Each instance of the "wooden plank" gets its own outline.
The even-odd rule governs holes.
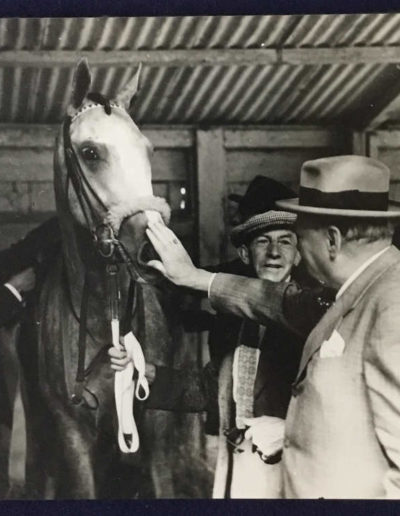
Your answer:
[[[190,148],[194,146],[195,140],[194,131],[186,129],[153,129],[144,127],[140,127],[143,133],[151,142],[155,148],[163,149]]]
[[[230,149],[240,148],[244,149],[267,148],[309,148],[332,147],[341,146],[344,142],[345,134],[336,130],[316,129],[299,128],[295,129],[274,129],[270,128],[265,130],[248,130],[244,129],[236,130],[224,130],[224,142],[225,148]]]
[[[378,145],[378,147],[385,147],[400,148],[400,130],[383,130],[381,131],[376,131],[372,134],[370,140],[374,141],[374,145]]]
[[[5,148],[0,147],[0,181],[18,182],[37,181],[53,181],[53,153],[52,149],[35,148]]]
[[[336,148],[315,148],[301,147],[303,148],[281,149],[253,149],[250,153],[247,149],[242,149],[229,150],[226,155],[226,165],[228,173],[228,179],[229,183],[248,183],[257,175],[264,175],[277,181],[285,183],[297,189],[302,164],[308,160],[320,158],[329,155],[347,152]]]
[[[363,123],[366,130],[374,130],[381,126],[389,120],[398,118],[397,115],[400,111],[400,92],[394,98],[385,104],[383,108],[371,118]],[[399,88],[400,90],[400,85],[397,85]]]
[[[157,149],[151,157],[152,173],[152,179],[155,181],[186,181],[187,177],[187,172],[188,162],[186,152],[181,149]]]
[[[54,149],[55,138],[60,127],[56,125],[36,124],[0,124],[0,147],[25,148],[41,148]]]
[[[0,147],[47,148],[53,148],[55,138],[59,129],[59,125],[33,124],[0,124]],[[151,141],[155,148],[191,148],[194,144],[194,134],[192,130],[188,129],[160,129],[143,126],[141,129],[144,135]]]
[[[226,169],[225,152],[223,144],[223,133],[221,129],[212,129],[207,131],[201,130],[197,131],[197,166],[199,225],[199,256],[201,265],[216,263],[223,259],[226,246],[226,241],[224,215],[224,204],[226,196]]]
[[[368,153],[370,157],[374,158],[379,159],[379,155],[380,139],[376,134],[373,133],[368,136],[368,143],[369,151]]]
[[[366,47],[349,47],[327,48],[291,48],[283,49],[280,53],[282,64],[300,65],[339,64],[381,63],[388,64],[392,63],[397,64],[400,60],[400,46],[378,46]]]
[[[400,60],[400,46],[376,46],[370,47],[312,48],[282,48],[220,49],[177,49],[127,50],[109,51],[105,50],[85,51],[55,50],[6,50],[0,51],[0,67],[20,67],[37,68],[66,67],[75,65],[79,57],[87,57],[91,65],[98,67],[121,66],[136,66],[140,62],[148,66],[175,67],[190,67],[202,65],[216,65],[220,66],[239,65],[251,66],[262,65],[287,64],[291,65],[328,64],[390,63],[397,64]]]
[[[400,179],[400,131],[378,131],[369,135],[369,154],[370,156],[379,160],[386,164],[389,168],[391,172],[391,184],[396,184]],[[397,187],[392,187],[391,190],[396,191],[396,195],[398,195],[398,191]]]
[[[164,66],[173,67],[182,66],[191,67],[199,65],[225,65],[229,64],[240,65],[277,63],[278,55],[274,49],[182,49],[154,50],[88,51],[75,51],[55,50],[49,51],[39,50],[35,51],[27,50],[6,50],[0,51],[0,66],[43,68],[74,66],[80,57],[87,57],[91,66],[101,67],[118,66],[137,66],[139,62],[149,66]]]
[[[353,131],[352,134],[352,148],[353,154],[367,156],[367,136],[365,132],[361,131]]]

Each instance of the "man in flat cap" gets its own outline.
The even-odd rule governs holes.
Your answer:
[[[267,415],[275,418],[278,427],[284,420],[290,398],[290,387],[295,378],[304,342],[299,336],[271,321],[266,328],[252,321],[246,320],[242,323],[235,349],[226,354],[222,362],[219,378],[219,411],[220,431],[218,456],[213,493],[213,498],[276,498],[281,496],[280,456],[268,457],[268,451],[255,446],[250,437],[248,427],[257,426],[260,432],[264,422],[263,416]],[[252,216],[232,230],[231,238],[243,263],[251,269],[251,276],[275,282],[289,282],[294,265],[298,264],[300,258],[297,248],[297,238],[293,230],[296,215],[289,212],[271,210]],[[271,423],[268,419],[268,430]]]
[[[373,159],[360,156],[337,156],[305,162],[301,170],[299,199],[277,202],[278,207],[298,214],[296,229],[300,252],[310,272],[318,279],[338,291],[335,301],[309,335],[304,348],[287,415],[283,452],[283,472],[284,496],[291,498],[400,498],[400,350],[399,327],[400,313],[400,252],[392,246],[393,222],[400,219],[400,210],[388,201],[390,172],[385,165]],[[172,232],[159,224],[150,224],[148,234],[163,262],[152,263],[175,283],[200,290],[208,290],[212,306],[267,324],[271,318],[284,324],[295,324],[297,312],[301,312],[301,293],[293,283],[276,284],[263,280],[242,278],[223,274],[214,275],[194,267],[189,257]]]
[[[271,210],[276,210],[275,201],[284,199],[297,197],[295,193],[285,185],[273,179],[263,175],[257,175],[251,180],[244,194],[232,193],[228,195],[229,202],[236,204],[232,219],[236,224],[232,231],[231,240],[241,256],[230,261],[203,267],[209,272],[220,272],[255,278],[258,272],[249,259],[249,253],[246,249],[249,237],[255,237],[258,230],[269,227],[269,222],[266,223],[265,213]],[[237,344],[243,318],[227,313],[220,313],[212,314],[208,311],[188,310],[182,312],[183,325],[186,331],[208,331],[208,344],[210,359],[205,371],[214,382],[209,383],[214,386],[215,394],[209,396],[205,429],[206,433],[213,435],[220,435],[219,415],[220,409],[217,397],[217,380],[224,360],[232,356],[233,351]],[[291,278],[303,286],[310,286],[316,284],[305,270],[303,265],[296,260],[296,266],[289,265]],[[280,271],[275,270],[275,274],[281,275]],[[257,214],[262,219],[254,218]],[[265,269],[261,269],[261,273],[265,273]],[[221,495],[221,487],[217,489]]]

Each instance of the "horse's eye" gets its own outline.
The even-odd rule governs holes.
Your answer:
[[[100,157],[98,153],[96,148],[91,146],[86,146],[81,149],[81,154],[84,160],[89,161],[95,161],[100,159]]]

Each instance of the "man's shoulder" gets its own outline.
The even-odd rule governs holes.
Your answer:
[[[392,258],[392,262],[387,266],[384,271],[377,269],[373,282],[369,289],[368,294],[369,301],[380,305],[390,305],[394,303],[400,303],[400,251],[396,248],[392,247],[389,252]]]

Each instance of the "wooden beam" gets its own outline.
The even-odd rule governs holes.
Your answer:
[[[355,121],[355,127],[359,130],[372,131],[378,128],[391,118],[392,113],[399,113],[400,109],[400,66],[392,66],[382,75],[387,77],[387,83],[384,88],[380,87],[376,88],[373,94],[373,101],[365,104],[364,108]]]
[[[80,56],[87,57],[91,65],[98,67],[121,66],[135,66],[140,62],[147,66],[176,67],[191,67],[201,65],[249,65],[247,66],[285,64],[294,65],[325,64],[400,63],[400,46],[380,46],[376,47],[313,48],[278,49],[274,48],[229,49],[192,49],[148,50],[75,51],[59,50],[6,50],[0,51],[0,67],[56,68],[74,66]]]
[[[368,149],[367,148],[367,136],[365,132],[361,131],[353,131],[352,134],[352,150],[353,154],[367,156]]]
[[[227,190],[226,181],[226,173],[225,152],[223,142],[223,133],[221,129],[214,129],[206,131],[201,130],[197,131],[197,169],[198,191],[199,229],[199,258],[202,265],[217,263],[224,258],[224,254],[226,247],[226,236],[224,216],[224,204]]]
[[[391,100],[377,113],[367,121],[364,123],[365,129],[371,131],[376,129],[381,126],[386,122],[391,119],[392,115],[398,115],[400,112],[400,92]],[[395,119],[399,117],[398,116],[393,118]],[[400,91],[400,84],[398,88]]]
[[[227,149],[243,148],[247,149],[256,148],[296,148],[300,147],[309,148],[320,148],[342,146],[344,143],[345,134],[337,130],[315,129],[308,129],[304,128],[280,130],[280,128],[262,130],[224,130],[224,144]]]
[[[370,141],[372,140],[375,147],[391,148],[398,149],[400,146],[400,130],[384,130],[380,131],[375,131],[370,137]]]
[[[282,62],[295,65],[326,64],[348,64],[371,63],[382,63],[387,64],[400,62],[400,46],[379,46],[375,47],[355,47],[321,48],[304,48],[282,49]]]
[[[55,138],[59,129],[59,125],[33,124],[0,124],[0,147],[35,148],[53,148]],[[144,126],[141,129],[144,135],[151,141],[155,148],[159,149],[166,148],[191,148],[194,144],[194,131],[189,129],[184,129],[148,128]]]
[[[268,126],[264,128],[247,129],[239,128],[227,128],[223,130],[223,140],[225,148],[261,148],[326,147],[338,144],[346,136],[334,129],[301,126],[279,127]],[[59,129],[59,125],[37,124],[0,124],[0,147],[33,148],[53,148],[55,138]],[[159,149],[180,148],[192,148],[195,144],[195,130],[190,128],[171,128],[148,126],[142,126],[141,129],[144,135],[153,143],[154,147]]]

